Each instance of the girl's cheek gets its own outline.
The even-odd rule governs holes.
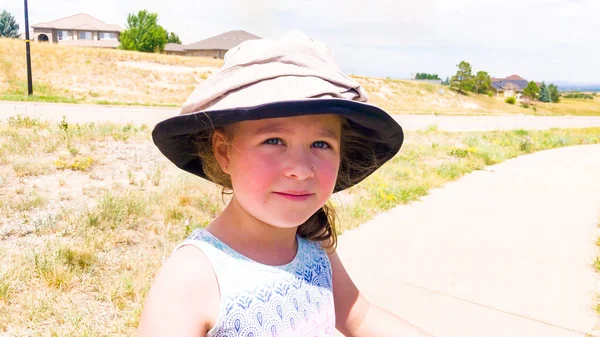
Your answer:
[[[277,168],[277,163],[273,160],[273,156],[266,156],[256,152],[246,152],[237,158],[235,163],[236,167],[237,176],[242,179],[249,185],[262,185],[267,182]]]
[[[339,167],[339,164],[335,162],[325,162],[320,167],[320,181],[324,188],[325,186],[329,189],[333,189],[335,185],[337,179],[337,175]]]

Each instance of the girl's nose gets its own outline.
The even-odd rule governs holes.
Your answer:
[[[285,161],[284,168],[284,173],[286,177],[301,180],[312,178],[314,175],[314,165],[311,159],[310,151],[305,149],[296,149],[292,151],[288,150],[288,155]]]

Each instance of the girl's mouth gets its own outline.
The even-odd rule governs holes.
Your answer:
[[[302,192],[274,192],[275,194],[285,198],[289,200],[298,201],[302,201],[306,200],[311,197],[314,193]]]

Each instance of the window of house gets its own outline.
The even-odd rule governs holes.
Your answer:
[[[102,40],[117,40],[116,33],[101,32],[100,34],[99,32],[99,39]]]
[[[81,31],[83,32],[79,32],[79,39],[82,40],[92,40],[92,32],[87,32]]]
[[[61,41],[68,40],[69,38],[69,32],[67,31],[59,31],[57,32],[58,40]]]

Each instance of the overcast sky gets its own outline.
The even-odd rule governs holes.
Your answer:
[[[125,26],[127,14],[143,9],[159,13],[160,24],[170,31],[175,31],[185,43],[190,43],[234,29],[242,29],[265,38],[276,38],[284,31],[298,29],[330,45],[343,70],[351,74],[384,77],[405,78],[416,72],[436,73],[444,77],[453,74],[461,59],[470,62],[474,71],[485,70],[497,78],[517,74],[531,80],[562,81],[600,84],[600,0],[312,0],[223,0],[211,1],[187,0],[29,0],[30,25],[50,21],[79,13],[87,13],[107,23]],[[5,9],[13,13],[24,31],[23,0],[0,0],[0,10]]]

